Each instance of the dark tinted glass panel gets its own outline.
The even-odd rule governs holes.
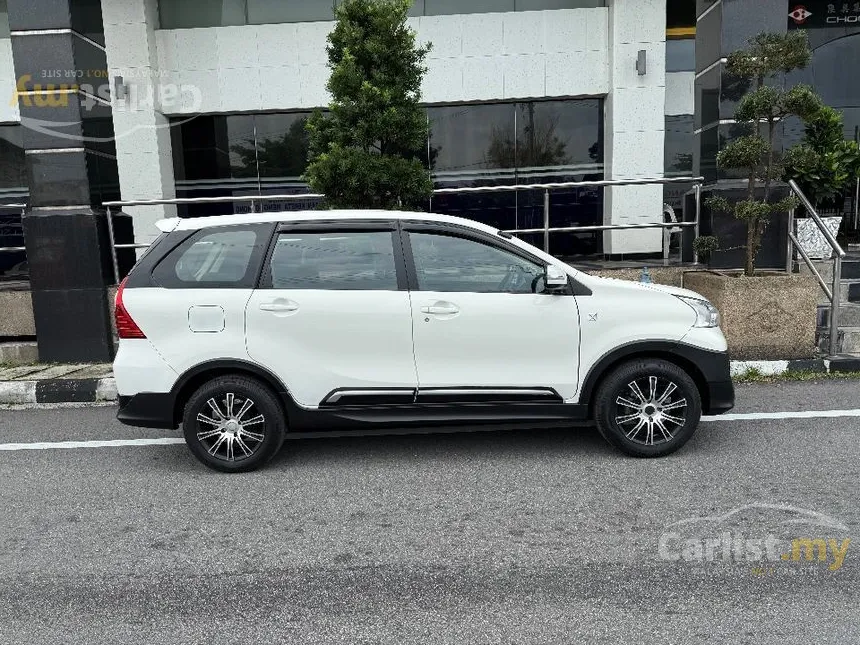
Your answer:
[[[694,80],[695,126],[699,128],[708,126],[717,122],[720,118],[720,86],[722,66],[717,66]]]
[[[699,136],[699,170],[698,174],[704,177],[705,181],[715,181],[717,177],[716,157],[719,149],[719,135],[717,126],[713,126],[702,131]]]
[[[23,231],[21,211],[17,208],[13,209],[5,208],[0,204],[0,247],[23,247],[25,243]],[[10,281],[25,280],[29,278],[25,252],[0,252],[0,281]]]
[[[296,113],[292,114],[273,114],[256,116],[256,137],[260,176],[264,178],[279,178],[297,182],[307,166],[308,138],[306,126],[309,113]]]
[[[431,170],[441,177],[471,179],[500,174],[497,169],[511,169],[511,177],[515,166],[515,104],[487,104],[434,107],[428,108],[431,135],[430,148]]]
[[[605,0],[515,0],[515,11],[547,10],[575,8],[590,8],[606,6]]]
[[[334,0],[247,0],[247,15],[249,24],[262,24],[330,20],[334,20]]]
[[[272,287],[278,289],[378,290],[398,290],[391,232],[346,232],[308,233],[282,233],[278,239],[271,259]]]
[[[694,145],[693,124],[693,115],[682,115],[680,116],[665,116],[665,126],[666,130],[665,147],[665,175],[689,176],[693,168],[693,149]]]
[[[568,101],[546,101],[522,103],[517,104],[515,154],[518,177],[525,178],[535,173],[545,174],[545,168],[556,167],[590,171],[603,162],[602,129],[601,125],[602,113],[600,100],[572,100]]]
[[[514,11],[514,0],[425,0],[425,15],[438,15],[491,12],[499,12]]]
[[[0,126],[0,193],[5,189],[20,189],[26,187],[27,183],[26,178],[25,158],[22,139],[23,133],[21,125],[11,125],[7,126]]]
[[[409,238],[411,243],[419,289],[423,291],[495,293],[533,293],[538,286],[537,278],[545,272],[543,266],[529,261],[507,251],[469,239],[436,234],[410,233]]]
[[[160,27],[166,29],[227,26],[245,24],[245,0],[159,0]]]
[[[688,39],[670,39],[666,41],[666,72],[695,71],[695,39],[690,38]]]
[[[8,17],[7,0],[0,0],[0,38],[6,38],[10,37],[9,22]]]
[[[254,116],[199,116],[184,122],[177,128],[180,139],[178,152],[174,146],[174,167],[177,180],[225,179],[230,178],[257,178],[256,155],[254,140]]]
[[[249,286],[253,281],[251,276],[256,276],[254,257],[259,254],[261,243],[257,240],[262,235],[254,228],[244,228],[235,227],[228,229],[216,229],[200,232],[181,245],[156,267],[153,273],[154,280],[161,286],[170,288],[183,287],[187,288],[204,287],[228,287]]]
[[[667,0],[667,28],[683,28],[696,26],[696,8],[694,0]]]
[[[720,59],[722,55],[721,40],[721,7],[711,11],[697,22],[697,31],[696,38],[698,45],[696,49],[696,71],[701,71]]]

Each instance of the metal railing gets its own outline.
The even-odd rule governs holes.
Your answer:
[[[816,210],[794,180],[788,181],[790,187],[807,211],[833,252],[833,266],[832,287],[828,286],[799,242],[793,230],[795,217],[794,208],[789,213],[786,270],[790,274],[793,270],[793,248],[797,249],[799,254],[815,277],[831,304],[829,319],[829,354],[834,355],[838,353],[838,324],[841,294],[842,259],[846,256],[845,252],[821,219]]]
[[[543,233],[543,251],[550,252],[550,234],[566,232],[581,233],[621,230],[652,229],[673,229],[687,227],[693,227],[695,238],[699,233],[701,206],[701,187],[704,177],[671,177],[613,180],[590,180],[574,182],[565,182],[433,189],[433,195],[511,192],[529,190],[543,190],[543,226],[539,228],[504,230],[512,235]],[[568,188],[661,185],[693,182],[695,201],[695,219],[688,222],[660,222],[637,224],[619,224],[565,227],[550,227],[550,191]],[[119,283],[119,272],[117,250],[147,248],[150,244],[115,244],[112,208],[118,208],[139,206],[233,203],[251,203],[252,212],[256,212],[255,204],[259,202],[316,199],[324,198],[323,194],[284,194],[280,195],[269,195],[158,199],[104,202],[103,206],[107,209],[107,219],[115,281]],[[693,261],[698,264],[698,256],[694,251]]]
[[[20,210],[22,218],[25,214],[27,205],[23,204],[0,204],[0,210]],[[0,247],[0,253],[7,252],[19,252],[26,251],[26,246],[20,246],[18,247]]]

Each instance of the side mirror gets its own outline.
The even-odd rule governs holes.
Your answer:
[[[562,289],[568,287],[568,275],[560,268],[554,265],[548,265],[546,272],[546,289],[550,291]]]

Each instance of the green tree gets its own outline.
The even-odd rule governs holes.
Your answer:
[[[783,167],[774,147],[777,126],[785,117],[794,116],[807,120],[819,111],[822,105],[821,100],[809,87],[800,84],[787,90],[781,87],[784,74],[807,65],[812,55],[805,32],[794,31],[784,35],[763,33],[752,38],[747,49],[734,52],[728,57],[727,70],[735,78],[749,80],[753,89],[741,98],[735,113],[735,120],[745,127],[746,133],[725,146],[716,157],[719,168],[744,169],[748,184],[746,199],[733,204],[721,197],[708,200],[711,208],[728,212],[747,223],[745,275],[754,276],[756,258],[767,223],[773,214],[787,211],[797,204],[793,196],[771,203],[770,196],[773,181],[783,176]],[[760,182],[763,187],[762,198],[756,197]]]
[[[332,97],[328,113],[315,112],[308,122],[309,144],[309,163],[304,176],[313,191],[325,194],[327,206],[334,208],[403,208],[420,206],[432,193],[432,183],[424,161],[427,154],[428,126],[425,112],[420,105],[420,85],[426,69],[424,62],[430,46],[417,46],[415,32],[406,25],[406,17],[412,0],[344,0],[336,10],[336,24],[328,39],[328,63],[331,73],[327,86]]]
[[[837,206],[845,188],[850,185],[860,174],[860,148],[856,142],[845,140],[842,114],[829,106],[823,106],[806,124],[804,137],[801,144],[791,149],[785,159],[785,179],[794,179],[816,208]]]

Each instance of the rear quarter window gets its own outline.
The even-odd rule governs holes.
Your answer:
[[[152,275],[154,282],[165,288],[254,288],[258,276],[262,258],[269,241],[273,225],[253,225],[203,229],[178,246],[157,265]]]

